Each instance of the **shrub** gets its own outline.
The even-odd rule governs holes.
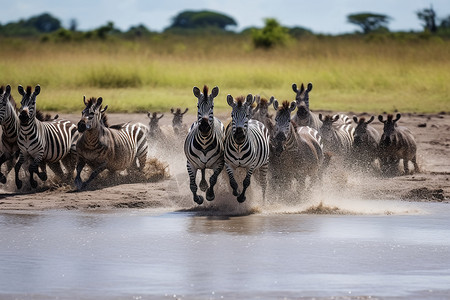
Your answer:
[[[265,24],[264,28],[260,29],[252,29],[252,37],[253,43],[256,48],[267,48],[265,49],[271,48],[277,45],[285,45],[287,41],[288,41],[290,37],[288,33],[288,29],[280,25],[276,19],[269,18],[265,19]]]

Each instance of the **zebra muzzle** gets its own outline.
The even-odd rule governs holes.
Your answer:
[[[77,127],[77,128],[80,133],[84,133],[82,132],[86,131],[87,128],[86,123],[86,122],[82,120],[78,122]]]
[[[29,119],[29,117],[28,110],[22,110],[19,115],[19,119],[22,123],[26,123]]]

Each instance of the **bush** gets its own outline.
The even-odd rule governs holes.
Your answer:
[[[277,45],[283,46],[289,40],[290,36],[287,28],[281,26],[276,19],[268,18],[265,21],[265,27],[261,29],[252,29],[252,37],[253,43],[256,48],[267,48],[265,49],[271,48]]]

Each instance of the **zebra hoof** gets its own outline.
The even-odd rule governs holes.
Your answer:
[[[204,202],[204,198],[201,196],[198,195],[194,197],[194,201],[199,205],[200,205]]]
[[[211,201],[215,199],[215,194],[213,189],[212,188],[208,188],[208,190],[206,192],[206,199],[209,201]]]
[[[37,181],[33,180],[29,182],[31,183],[30,184],[32,188],[36,188],[37,186]]]
[[[208,184],[207,184],[206,180],[202,180],[199,185],[201,191],[205,192],[208,188]]]
[[[240,194],[238,190],[233,190],[233,196],[237,197],[238,195],[239,197],[239,193]]]
[[[239,195],[237,198],[237,200],[239,203],[243,203],[246,199],[245,195],[243,194]]]

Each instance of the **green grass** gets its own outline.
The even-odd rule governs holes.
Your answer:
[[[226,94],[237,96],[249,93],[259,94],[265,97],[275,96],[279,100],[293,100],[295,95],[291,88],[292,83],[312,82],[314,86],[310,96],[310,107],[314,110],[325,110],[381,113],[394,111],[430,113],[450,110],[450,42],[439,40],[409,41],[385,40],[381,42],[369,42],[362,39],[352,39],[343,37],[313,38],[292,42],[286,47],[266,51],[253,49],[250,40],[242,37],[221,36],[215,37],[156,37],[147,41],[118,41],[71,43],[42,43],[34,41],[4,39],[0,41],[0,84],[12,84],[16,102],[20,101],[16,85],[41,85],[41,93],[38,97],[38,108],[45,111],[80,113],[83,108],[82,97],[102,96],[112,112],[143,112],[149,110],[167,111],[172,107],[189,107],[195,113],[196,99],[192,93],[193,86],[219,86],[220,92],[215,104],[218,110],[227,111]]]

